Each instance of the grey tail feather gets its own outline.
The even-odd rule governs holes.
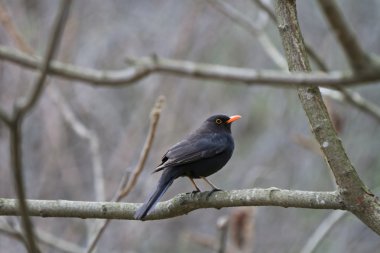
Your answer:
[[[155,191],[144,204],[140,207],[138,209],[135,213],[134,216],[135,219],[142,220],[146,217],[155,206],[163,195],[167,190],[173,182],[175,178],[171,176],[166,173],[164,173],[161,177]]]

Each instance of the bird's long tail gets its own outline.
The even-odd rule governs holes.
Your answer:
[[[145,216],[149,214],[150,212],[154,207],[173,182],[175,178],[169,171],[164,171],[158,183],[157,187],[155,191],[143,205],[135,212],[134,217],[136,219],[143,220]]]

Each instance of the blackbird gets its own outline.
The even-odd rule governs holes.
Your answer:
[[[163,170],[156,189],[149,198],[136,212],[134,216],[136,219],[143,220],[145,216],[149,214],[156,204],[176,178],[181,177],[188,177],[193,185],[196,189],[195,193],[200,191],[193,179],[202,179],[211,186],[212,192],[221,190],[205,178],[219,170],[228,162],[231,157],[234,149],[234,142],[231,133],[231,123],[241,118],[240,114],[229,117],[225,115],[215,115],[210,117],[196,130],[187,137],[170,148],[162,158],[162,163],[153,171],[156,172]]]

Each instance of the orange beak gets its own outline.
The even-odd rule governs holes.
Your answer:
[[[228,124],[233,122],[241,118],[241,116],[239,115],[234,115],[232,116],[231,116],[229,120],[226,121],[227,124],[228,122]]]

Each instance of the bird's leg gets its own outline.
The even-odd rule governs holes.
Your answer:
[[[196,190],[191,192],[191,194],[194,194],[202,191],[200,189],[196,184],[195,181],[190,177],[188,176],[189,179],[193,185],[196,189]]]
[[[223,190],[217,187],[206,178],[205,177],[201,177],[207,184],[211,186],[212,190],[208,193],[207,198],[211,196],[214,192],[218,191],[222,191]]]

